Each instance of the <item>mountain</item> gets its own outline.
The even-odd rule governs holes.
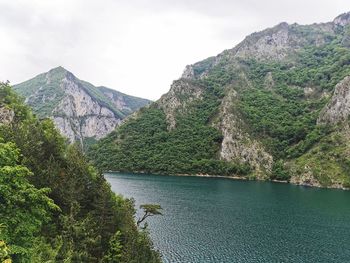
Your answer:
[[[288,181],[297,184],[343,188],[350,187],[350,130],[349,125],[350,89],[350,12],[336,17],[332,22],[308,25],[281,23],[274,27],[249,35],[235,47],[224,51],[218,55],[187,66],[181,78],[173,82],[169,92],[148,107],[142,109],[91,149],[88,155],[101,170],[108,170],[173,174],[201,174],[235,176],[252,179]]]
[[[68,138],[70,142],[80,141],[82,145],[101,138],[113,131],[118,124],[127,116],[140,108],[150,104],[149,100],[133,97],[105,87],[96,87],[89,83],[78,79],[71,73],[62,67],[58,67],[39,75],[29,80],[14,86],[14,90],[19,94],[24,97],[26,102],[40,118],[52,118],[59,131]]]
[[[8,84],[0,83],[0,194],[1,198],[0,207],[1,226],[0,233],[0,262],[32,262],[137,262],[154,263],[161,262],[159,254],[154,249],[147,232],[138,228],[134,220],[135,213],[134,202],[114,193],[102,174],[89,164],[77,145],[68,145],[63,138],[55,128],[53,122],[49,119],[40,120],[33,115],[28,106],[24,105]]]

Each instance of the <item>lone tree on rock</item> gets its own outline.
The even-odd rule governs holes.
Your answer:
[[[144,215],[140,218],[137,221],[137,226],[141,226],[139,225],[148,217],[158,215],[162,215],[161,211],[159,211],[163,209],[162,208],[159,204],[142,204],[144,205],[140,205],[140,209],[143,209],[144,211]],[[144,227],[142,228],[146,228],[147,226],[147,222]]]

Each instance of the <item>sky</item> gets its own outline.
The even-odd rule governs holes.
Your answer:
[[[105,86],[132,95],[155,100],[168,91],[172,82],[180,77],[186,65],[194,63],[233,47],[243,40],[245,36],[283,22],[303,24],[332,21],[339,14],[350,11],[350,0],[166,0],[6,0],[0,0],[0,81],[9,80],[11,84],[17,84],[58,66],[62,66],[73,73],[78,78],[90,82],[96,86]]]

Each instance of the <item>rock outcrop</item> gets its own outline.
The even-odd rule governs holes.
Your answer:
[[[0,105],[0,124],[8,124],[12,122],[14,118],[15,114],[14,113],[11,109],[5,107],[1,107]]]
[[[69,142],[79,141],[83,143],[83,139],[93,137],[91,138],[100,139],[115,129],[116,125],[121,121],[120,117],[115,115],[109,108],[102,106],[95,100],[71,78],[66,77],[62,81],[61,85],[65,92],[65,96],[63,98],[53,111],[51,116],[57,128],[71,141]]]
[[[185,78],[183,78],[173,82],[169,91],[169,92],[162,96],[157,102],[159,106],[165,113],[168,124],[168,129],[170,130],[174,128],[176,124],[176,114],[183,114],[189,104],[196,99],[200,99],[204,91],[202,87]]]
[[[103,87],[96,87],[89,83],[78,79],[71,73],[61,67],[58,67],[20,84],[14,86],[15,91],[25,97],[25,102],[32,107],[35,113],[41,118],[51,118],[62,134],[67,137],[70,142],[79,141],[83,146],[85,140],[90,138],[94,140],[98,140],[113,131],[118,124],[128,115],[132,113],[141,107],[145,106],[151,102],[143,99],[126,95],[117,91]]]
[[[261,143],[251,137],[248,132],[245,131],[245,127],[247,126],[241,116],[237,107],[233,106],[238,104],[238,96],[236,91],[232,88],[230,88],[223,100],[221,104],[218,117],[219,122],[214,125],[222,132],[223,138],[220,151],[220,159],[227,161],[232,161],[242,163],[240,164],[247,163],[255,170],[257,178],[265,178],[271,172],[273,161],[273,157],[266,151]]]
[[[333,20],[333,24],[336,26],[341,26],[343,27],[348,25],[349,23],[350,25],[350,12],[349,12],[342,14],[338,16]]]
[[[323,110],[322,110],[318,119],[318,123],[327,123],[334,124],[348,120],[350,115],[350,76],[348,76],[341,81],[341,82],[336,85],[334,93],[330,101]]]

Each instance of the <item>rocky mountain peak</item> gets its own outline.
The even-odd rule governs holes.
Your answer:
[[[343,26],[343,27],[349,24],[350,22],[350,12],[346,12],[348,13],[344,13],[336,17],[333,21],[334,24],[339,26]]]
[[[58,66],[58,67],[53,68],[48,71],[48,73],[55,74],[53,73],[68,72],[68,70],[67,70],[63,67],[62,66]]]
[[[93,140],[100,139],[115,129],[124,118],[138,109],[148,104],[151,101],[127,95],[114,90],[103,87],[97,87],[85,81],[79,79],[63,67],[59,66],[37,76],[30,80],[14,86],[15,91],[24,97],[26,102],[40,118],[52,118],[59,131],[68,138],[70,142],[80,141],[83,146],[86,139]]]

